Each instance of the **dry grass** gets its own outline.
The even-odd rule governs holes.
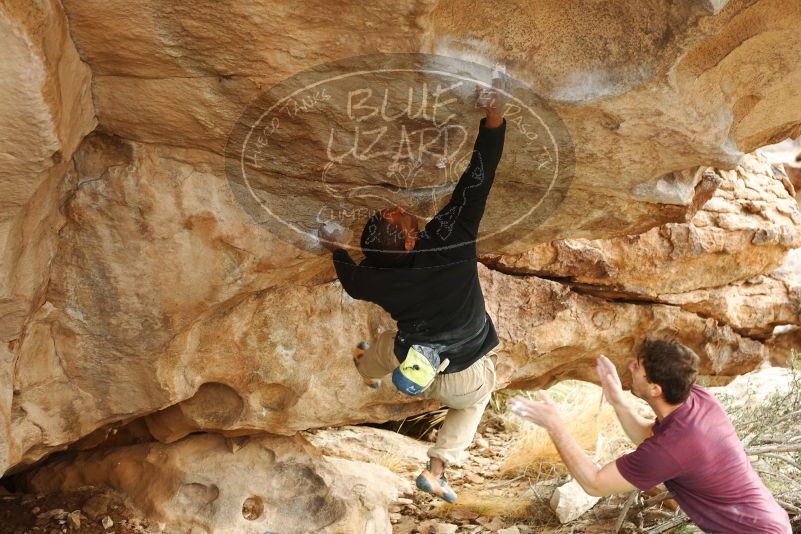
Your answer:
[[[419,463],[413,463],[403,458],[402,455],[391,452],[388,452],[383,454],[374,460],[374,463],[385,467],[394,473],[400,475],[404,475],[407,473],[416,469],[419,470],[421,467]]]
[[[439,427],[446,417],[448,409],[446,406],[435,410],[406,418],[401,424],[401,429],[405,424],[412,427],[417,431],[407,431],[407,435],[411,435],[421,440],[433,430]]]
[[[485,517],[498,517],[508,520],[532,520],[532,499],[512,496],[500,496],[460,491],[457,504],[444,504],[437,509],[436,514],[440,517],[450,517],[458,510],[468,510]]]
[[[716,393],[723,403],[759,475],[778,501],[795,521],[796,525],[801,524],[801,426],[798,422],[801,417],[801,353],[794,351],[788,365],[786,385],[776,384],[766,397],[760,400],[758,390],[749,390],[737,397]],[[762,385],[763,390],[772,386]]]
[[[592,456],[603,462],[610,459],[625,446],[626,440],[612,408],[606,403],[601,404],[601,389],[593,384],[571,381],[565,381],[548,390],[550,397],[560,405],[560,412],[570,431],[581,446]],[[500,468],[501,476],[508,477],[522,474],[535,475],[556,469],[560,474],[565,472],[560,457],[549,436],[543,429],[527,422],[520,422],[519,430],[520,436]]]

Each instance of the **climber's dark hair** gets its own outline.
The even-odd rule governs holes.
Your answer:
[[[383,217],[380,212],[376,212],[367,220],[362,233],[360,243],[363,253],[370,264],[379,267],[391,267],[396,266],[403,262],[409,253],[405,249],[405,236],[403,230]]]
[[[647,380],[651,383],[660,385],[666,402],[670,404],[679,404],[687,399],[698,373],[699,358],[691,349],[675,341],[658,339],[646,339],[639,347],[637,357],[644,367]]]

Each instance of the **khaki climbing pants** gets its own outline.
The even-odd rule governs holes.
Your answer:
[[[457,372],[438,375],[430,387],[421,394],[420,398],[433,399],[449,407],[444,421],[437,434],[436,444],[427,451],[428,456],[438,458],[447,464],[460,464],[466,455],[466,450],[472,441],[495,385],[496,375],[494,361],[494,355],[490,352],[466,369]],[[363,377],[371,379],[383,378],[394,370],[399,364],[394,352],[395,331],[385,331],[372,343],[359,362],[357,368]]]

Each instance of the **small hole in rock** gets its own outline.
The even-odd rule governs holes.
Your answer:
[[[264,509],[263,501],[260,497],[250,496],[243,502],[242,513],[244,518],[251,521],[255,520],[262,516]]]

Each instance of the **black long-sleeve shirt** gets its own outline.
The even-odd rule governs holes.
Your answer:
[[[482,118],[469,167],[460,178],[447,205],[420,232],[414,248],[399,267],[386,268],[372,267],[366,259],[357,266],[344,249],[336,249],[333,258],[338,277],[344,289],[352,298],[376,303],[390,313],[397,322],[399,331],[395,341],[395,353],[400,363],[404,359],[410,345],[422,341],[451,345],[462,341],[458,349],[441,354],[451,360],[446,373],[462,371],[498,345],[498,337],[492,322],[487,314],[478,276],[476,240],[480,223],[503,149],[506,122],[496,128],[487,128]]]

